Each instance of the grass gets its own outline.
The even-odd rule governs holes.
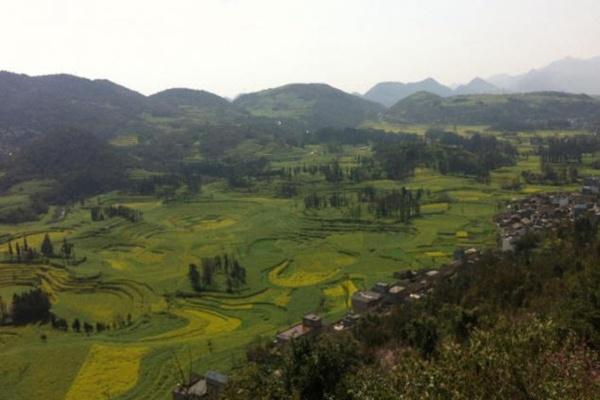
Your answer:
[[[504,201],[535,192],[569,190],[574,186],[557,187],[525,185],[519,190],[504,190],[503,183],[519,178],[522,171],[539,169],[539,159],[523,155],[517,165],[492,172],[491,184],[483,184],[467,177],[443,176],[432,170],[420,169],[407,182],[377,181],[343,185],[343,190],[354,191],[366,185],[389,189],[405,186],[428,191],[420,216],[407,225],[392,221],[378,221],[366,216],[360,221],[351,221],[339,211],[328,209],[313,213],[303,211],[302,196],[310,191],[331,192],[333,188],[320,177],[300,176],[300,196],[290,199],[276,199],[273,195],[279,182],[262,183],[252,192],[232,192],[220,181],[203,186],[203,193],[192,201],[163,204],[156,199],[108,193],[69,208],[64,219],[54,220],[48,216],[32,222],[16,225],[0,225],[0,252],[5,252],[7,240],[20,240],[26,235],[30,245],[37,247],[47,232],[57,248],[64,237],[74,244],[77,255],[88,260],[77,267],[61,268],[0,263],[0,294],[6,301],[12,294],[40,285],[51,294],[54,311],[70,323],[76,318],[89,323],[102,322],[111,325],[111,331],[90,335],[52,331],[46,325],[0,329],[0,387],[5,388],[0,394],[12,399],[106,398],[107,389],[112,399],[165,399],[178,378],[174,354],[186,368],[190,360],[200,374],[210,368],[226,371],[240,364],[246,345],[258,336],[269,336],[299,320],[307,312],[319,311],[329,319],[340,317],[346,310],[344,284],[351,292],[371,287],[376,281],[391,281],[395,271],[411,268],[436,267],[450,259],[456,247],[483,247],[495,244],[495,229],[492,218]],[[187,276],[189,264],[224,253],[235,256],[247,270],[247,286],[228,294],[222,284],[199,296],[181,298],[178,294],[192,292]],[[323,163],[335,157],[323,146],[308,146],[276,157],[274,167]],[[143,220],[133,223],[116,218],[92,223],[88,207],[97,204],[121,204],[144,211]],[[0,199],[0,208],[16,204],[16,197],[34,192],[39,181],[15,189]],[[369,155],[370,148],[343,146],[342,165],[351,165],[356,154]],[[528,133],[511,138],[524,154],[528,149]],[[427,127],[413,126],[397,130],[423,133]],[[478,127],[457,127],[465,134]],[[133,324],[119,324],[131,315]],[[584,160],[591,173],[591,158]],[[141,177],[146,171],[135,171]]]

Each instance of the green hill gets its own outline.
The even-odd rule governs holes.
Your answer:
[[[181,88],[173,88],[155,94],[148,97],[149,106],[154,114],[157,115],[188,119],[191,121],[200,122],[221,123],[236,120],[247,115],[244,111],[235,106],[229,101],[215,94],[206,91]]]
[[[225,99],[215,94],[206,91],[181,88],[174,88],[159,92],[148,97],[148,99],[152,104],[173,107],[211,108],[231,108],[231,103]]]
[[[299,121],[305,124],[307,128],[319,128],[328,126],[339,127],[355,126],[367,119],[374,118],[384,111],[383,106],[350,94],[324,84],[292,84],[281,87],[244,95],[235,100],[234,104],[246,110],[254,116],[265,117],[281,120],[290,120]]]
[[[41,133],[66,128],[79,128],[103,135],[109,135],[122,128],[142,113],[147,107],[146,99],[143,95],[106,80],[91,80],[70,75],[53,75],[33,77],[6,72],[0,72],[0,133],[5,141],[20,141],[24,138],[31,138]]]
[[[414,123],[475,124],[495,125],[502,124],[527,125],[537,126],[558,125],[565,126],[585,124],[597,121],[600,117],[600,102],[596,99],[586,95],[576,95],[554,92],[544,92],[521,94],[478,95],[467,95],[444,98],[427,92],[420,92],[398,102],[387,112],[386,117],[391,120]]]

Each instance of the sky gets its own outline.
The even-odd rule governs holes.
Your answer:
[[[166,0],[0,0],[0,69],[32,75],[68,73],[90,78],[106,78],[147,95],[173,86],[203,89],[228,97],[289,83],[306,82],[328,83],[347,91],[365,92],[378,81],[414,81],[433,77],[446,84],[464,83],[477,76],[485,77],[500,73],[519,74],[568,56],[586,58],[600,56],[600,1],[596,0]]]

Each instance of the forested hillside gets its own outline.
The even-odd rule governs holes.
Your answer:
[[[112,136],[126,128],[130,122],[136,120],[148,107],[145,96],[106,80],[91,80],[68,75],[53,75],[33,77],[5,72],[0,72],[0,137],[2,137],[3,147],[20,145],[45,132],[73,128],[84,129],[103,136]]]
[[[255,116],[302,122],[308,129],[315,129],[329,126],[338,127],[350,127],[355,126],[369,119],[375,119],[384,111],[384,107],[378,104],[344,92],[324,84],[294,84],[240,96],[233,103]]]
[[[584,125],[600,120],[600,101],[586,95],[574,95],[562,93],[546,92],[523,94],[457,96],[445,98],[426,92],[420,92],[400,101],[388,110],[386,117],[391,120],[414,123],[469,124],[491,125],[501,127],[513,127],[517,129],[550,128],[565,128]]]

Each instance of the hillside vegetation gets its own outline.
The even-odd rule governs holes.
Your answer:
[[[385,110],[381,105],[344,92],[324,84],[294,84],[277,88],[240,96],[233,103],[246,110],[253,115],[261,117],[275,118],[281,120],[294,120],[303,122],[307,128],[313,129],[331,126],[336,127],[350,127],[355,126],[368,119],[374,119]]]
[[[468,124],[473,125],[512,126],[521,129],[526,129],[552,127],[557,128],[598,121],[600,117],[600,102],[590,96],[548,92],[521,94],[511,94],[456,96],[444,98],[427,92],[420,92],[400,101],[388,110],[385,117],[395,121],[413,123]]]
[[[191,106],[198,112],[206,109],[211,112],[211,121],[219,121],[220,116],[217,111],[225,112],[231,107],[229,102],[215,95],[205,92],[186,90],[167,91],[148,97],[106,80],[92,80],[69,75],[29,76],[0,71],[0,135],[2,142],[0,149],[7,153],[30,142],[33,138],[60,130],[81,130],[93,133],[106,139],[129,131],[150,132],[157,130],[154,122],[143,115],[168,115],[175,118],[182,114],[181,106]]]

